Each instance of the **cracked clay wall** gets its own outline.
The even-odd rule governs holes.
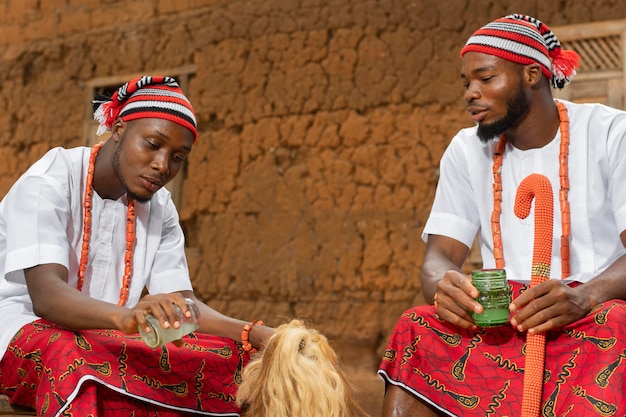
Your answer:
[[[194,65],[188,91],[199,117],[200,136],[186,168],[179,208],[186,235],[192,279],[198,295],[226,314],[276,324],[292,317],[307,317],[332,340],[345,363],[374,371],[394,322],[403,310],[422,301],[418,274],[425,246],[419,237],[434,195],[439,158],[454,132],[470,123],[463,109],[458,52],[470,32],[494,18],[513,12],[528,13],[553,26],[626,17],[622,1],[344,0],[1,0],[0,5],[0,184],[1,197],[20,173],[51,147],[84,145],[84,112],[87,81],[100,77],[157,72],[162,69]]]

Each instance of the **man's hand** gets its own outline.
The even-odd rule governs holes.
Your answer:
[[[519,331],[528,331],[532,333],[542,333],[550,330],[559,329],[585,316],[591,309],[589,300],[585,295],[585,291],[583,286],[571,288],[560,280],[548,279],[542,283],[528,289],[513,301],[510,306],[510,311],[514,314],[510,323]]]
[[[457,326],[467,329],[473,329],[477,328],[472,317],[472,312],[478,313],[482,313],[483,307],[476,300],[479,294],[478,290],[471,284],[471,277],[458,271],[450,270],[444,274],[444,278],[437,282],[436,286],[435,301],[435,306],[437,313],[440,318]]]
[[[134,308],[130,309],[120,316],[120,322],[117,327],[123,332],[127,334],[132,334],[137,333],[138,326],[141,326],[148,332],[152,331],[145,317],[149,314],[153,315],[159,322],[162,327],[166,329],[171,327],[175,328],[179,328],[181,324],[177,316],[178,312],[175,306],[175,304],[186,317],[190,317],[191,313],[188,309],[182,294],[178,293],[149,295],[144,296]],[[180,347],[180,340],[173,343]]]

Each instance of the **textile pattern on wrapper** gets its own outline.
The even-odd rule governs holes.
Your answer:
[[[178,416],[186,414],[216,416],[238,416],[239,412],[235,402],[235,395],[241,379],[241,373],[250,356],[238,344],[229,339],[194,333],[185,336],[181,348],[171,344],[152,350],[136,335],[128,335],[112,330],[93,330],[71,331],[44,320],[39,320],[22,327],[14,337],[0,364],[0,391],[11,398],[10,403],[38,408],[38,416],[129,416],[129,410],[133,410],[132,416]]]
[[[509,325],[466,331],[437,318],[433,306],[417,306],[406,311],[399,319],[383,357],[379,372],[386,382],[402,387],[435,408],[452,416],[515,416],[520,414],[525,356],[525,333],[520,333]],[[626,387],[624,383],[626,372],[626,301],[612,300],[596,307],[590,314],[559,331],[546,333],[546,358],[541,416],[626,416]],[[514,298],[526,287],[512,282]]]

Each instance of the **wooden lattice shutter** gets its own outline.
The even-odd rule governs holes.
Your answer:
[[[564,48],[576,51],[581,57],[581,65],[572,83],[561,90],[555,90],[553,96],[577,102],[600,102],[618,108],[626,109],[626,93],[625,54],[626,20],[618,20],[554,27],[552,29]]]

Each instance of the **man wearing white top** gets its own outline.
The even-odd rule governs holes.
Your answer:
[[[472,34],[462,51],[461,79],[466,89],[464,99],[475,126],[458,132],[442,157],[436,197],[422,237],[428,242],[421,274],[423,294],[432,305],[415,307],[405,312],[396,325],[378,372],[386,382],[383,417],[451,415],[465,416],[506,415],[625,415],[626,393],[623,386],[626,345],[626,190],[626,112],[596,104],[577,104],[554,101],[550,87],[562,88],[573,77],[579,56],[563,49],[547,25],[529,16],[513,15],[495,20]],[[478,233],[484,268],[505,269],[513,293],[508,323],[497,327],[477,327],[473,314],[484,314],[477,289],[461,268]],[[518,187],[531,181],[544,193],[555,197],[539,207],[537,197],[531,215],[520,219]],[[553,229],[542,235],[548,222]],[[536,263],[537,253],[546,259]],[[538,350],[536,340],[546,344]],[[535,284],[535,277],[546,279]],[[553,211],[548,220],[542,216]]]
[[[167,416],[191,412],[195,415],[236,416],[239,412],[234,400],[242,368],[249,359],[249,352],[265,342],[273,330],[222,315],[197,299],[193,293],[184,252],[184,237],[169,192],[163,187],[180,171],[198,136],[193,108],[173,78],[144,76],[130,81],[109,97],[96,101],[95,119],[101,123],[99,131],[111,130],[111,138],[91,148],[52,149],[19,178],[0,205],[0,392],[9,396],[11,403],[35,408],[40,416],[56,415]],[[137,335],[139,327],[151,331],[146,317],[151,314],[164,329],[180,328],[183,318],[176,314],[192,315],[184,299],[189,298],[198,306],[201,318],[198,330],[171,344],[151,349]]]

